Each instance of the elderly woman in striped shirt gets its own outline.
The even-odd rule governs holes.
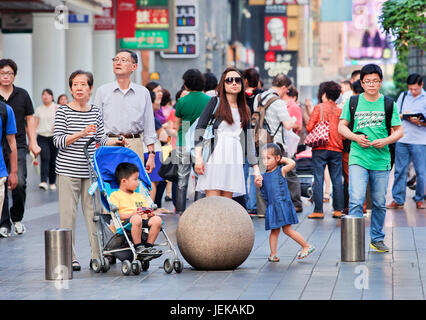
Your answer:
[[[56,162],[56,170],[58,187],[59,201],[60,224],[61,228],[71,228],[73,244],[72,249],[73,271],[81,270],[75,251],[75,227],[78,201],[80,197],[83,212],[89,236],[91,251],[90,267],[93,259],[99,259],[99,248],[96,235],[96,228],[93,221],[94,213],[93,203],[88,193],[90,185],[90,179],[87,162],[83,148],[92,135],[99,145],[126,145],[125,139],[109,138],[105,135],[102,116],[98,107],[88,104],[93,88],[93,74],[78,69],[70,75],[69,80],[70,89],[73,99],[69,104],[60,106],[56,112],[54,131],[54,144],[59,150]],[[96,146],[93,144],[88,147],[89,154],[93,156]]]

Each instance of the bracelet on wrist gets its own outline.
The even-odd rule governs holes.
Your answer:
[[[151,156],[151,154],[155,156],[156,152],[154,151],[149,151],[147,152],[149,156],[150,154]]]

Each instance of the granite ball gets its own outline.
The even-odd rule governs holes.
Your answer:
[[[200,199],[187,208],[180,218],[177,229],[177,244],[182,255],[189,264],[193,267],[200,270],[227,270],[234,269],[241,265],[248,257],[253,247],[254,241],[254,228],[252,220],[244,208],[234,200],[228,198],[215,196]]]

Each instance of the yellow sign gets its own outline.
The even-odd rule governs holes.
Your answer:
[[[149,78],[149,79],[153,81],[155,80],[159,80],[160,78],[160,76],[158,72],[152,72],[154,73],[150,73]]]

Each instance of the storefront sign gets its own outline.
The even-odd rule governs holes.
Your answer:
[[[130,49],[139,49],[143,50],[144,49],[163,50],[169,48],[169,30],[136,30],[135,37],[129,38],[125,38],[120,40],[120,47]]]
[[[264,56],[263,69],[262,71],[262,67],[260,71],[261,78],[265,79],[274,77],[278,74],[282,73],[288,76],[296,86],[297,80],[297,51],[269,51]]]
[[[85,14],[69,14],[68,17],[68,22],[70,23],[74,23],[78,24],[79,23],[84,24],[89,23],[89,15]]]
[[[116,38],[127,38],[135,36],[136,14],[136,4],[135,0],[117,0],[117,10],[116,8],[117,16],[117,21]]]
[[[159,6],[163,6],[167,7],[168,5],[168,0],[136,0],[136,3],[138,7],[144,7],[142,6],[150,7]]]
[[[179,31],[176,35],[176,50],[173,52],[161,52],[160,54],[162,58],[196,58],[199,54],[198,50],[199,46],[199,36],[197,31]]]
[[[176,10],[176,27],[195,27],[197,26],[198,14],[197,9],[198,11],[198,7],[195,1],[177,1]]]
[[[1,22],[1,26],[2,32],[8,33],[12,33],[19,32],[17,33],[28,32],[32,32],[33,23],[32,16],[31,14],[3,14],[2,17]]]
[[[98,31],[101,30],[113,30],[115,29],[115,25],[114,12],[113,7],[109,8],[103,8],[103,14],[101,15],[94,15],[94,30]]]
[[[264,50],[267,51],[271,50],[276,51],[280,51],[287,50],[287,17],[271,16],[273,17],[265,17],[264,22]]]
[[[136,9],[136,29],[160,29],[169,28],[169,14],[168,9]]]

